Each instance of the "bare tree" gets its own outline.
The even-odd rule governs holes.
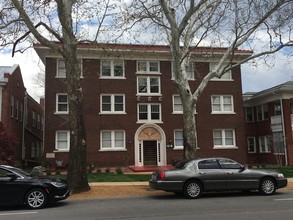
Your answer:
[[[12,53],[21,52],[30,47],[34,43],[38,42],[54,51],[58,52],[63,58],[65,62],[66,76],[66,86],[69,105],[70,137],[70,145],[68,175],[67,178],[73,193],[79,193],[90,189],[87,178],[86,162],[86,142],[84,126],[83,107],[83,97],[80,79],[80,71],[77,58],[77,46],[79,42],[87,41],[98,42],[109,27],[102,24],[107,18],[113,15],[115,8],[115,1],[106,0],[102,1],[86,0],[34,0],[30,1],[8,0],[0,0],[0,46],[3,47],[13,45]]]
[[[168,0],[159,0],[155,1],[139,0],[126,5],[125,9],[125,21],[123,31],[121,34],[130,28],[142,26],[144,30],[152,30],[169,44],[172,53],[173,63],[173,70],[177,89],[181,97],[183,107],[184,135],[184,158],[192,158],[196,156],[197,142],[196,122],[194,112],[196,112],[196,105],[199,98],[211,79],[215,77],[219,78],[236,66],[254,59],[274,53],[287,46],[292,46],[291,34],[292,28],[292,13],[290,13],[293,4],[292,0],[265,1],[261,0],[187,0],[180,0],[176,1]],[[201,81],[195,91],[191,91],[187,75],[187,68],[191,62],[192,48],[196,48],[202,45],[212,47],[225,47],[226,51],[222,55],[214,69],[207,74]],[[236,61],[234,58],[234,52],[239,48],[244,48],[252,50],[254,45],[258,46],[254,53],[245,59]],[[209,56],[214,55],[210,52]]]

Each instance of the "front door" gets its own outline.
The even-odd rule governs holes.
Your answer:
[[[143,150],[144,166],[157,166],[157,141],[143,141]]]

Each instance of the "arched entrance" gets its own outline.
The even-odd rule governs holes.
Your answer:
[[[145,124],[138,128],[135,134],[135,166],[161,166],[166,165],[166,141],[165,134],[161,127],[157,125],[153,124]]]

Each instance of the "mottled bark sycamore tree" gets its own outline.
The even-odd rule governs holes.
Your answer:
[[[84,125],[83,108],[83,97],[80,79],[80,69],[77,58],[77,46],[80,41],[85,41],[98,42],[100,32],[103,28],[103,23],[111,15],[110,11],[115,8],[115,2],[107,0],[103,1],[85,0],[33,0],[29,1],[11,0],[0,0],[0,27],[1,31],[0,38],[1,46],[6,46],[13,44],[13,53],[18,52],[22,52],[21,43],[29,41],[35,43],[39,43],[60,54],[65,61],[66,75],[65,81],[69,105],[70,140],[70,145],[68,175],[68,182],[73,193],[79,193],[90,189],[87,178],[86,162],[86,141]]]
[[[175,78],[175,82],[178,91],[181,97],[183,107],[184,135],[184,158],[191,158],[196,157],[197,141],[196,123],[195,116],[197,101],[210,80],[215,77],[219,78],[234,67],[259,57],[274,53],[287,46],[292,46],[291,34],[292,22],[292,0],[265,1],[261,0],[175,0],[177,1],[168,0],[138,0],[126,5],[124,14],[125,26],[139,29],[140,26],[160,37],[161,41],[159,43],[169,43],[173,59],[173,71]],[[208,73],[200,82],[198,87],[193,92],[189,85],[186,69],[189,65],[191,53],[189,48],[198,46],[219,47],[225,47],[226,49],[215,68]],[[241,48],[255,51],[248,58],[236,62],[232,60],[236,48]]]

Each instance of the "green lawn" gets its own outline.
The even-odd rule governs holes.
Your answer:
[[[91,182],[134,182],[149,181],[150,177],[151,179],[151,174],[117,174],[109,172],[105,173],[99,172],[97,173],[92,173],[88,174],[88,181]],[[62,179],[66,179],[66,175],[55,175],[52,177],[56,177]]]
[[[89,182],[134,182],[147,181],[151,178],[151,174],[118,174],[112,173],[108,172],[110,173],[92,173],[88,175],[88,178]]]

